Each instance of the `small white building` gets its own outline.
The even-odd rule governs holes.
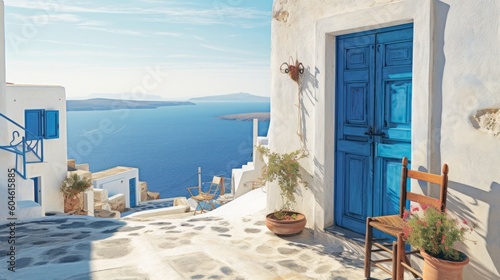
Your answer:
[[[464,279],[500,279],[500,218],[495,214],[500,202],[500,1],[484,0],[471,1],[433,0],[329,0],[301,0],[297,1],[275,0],[273,8],[271,60],[271,122],[268,136],[270,149],[280,152],[289,152],[305,146],[310,155],[301,162],[310,188],[301,190],[296,209],[306,214],[309,227],[321,230],[333,224],[364,234],[366,217],[387,213],[398,192],[402,156],[409,157],[413,168],[438,173],[445,162],[449,165],[448,209],[452,213],[471,220],[478,225],[470,239],[478,243],[466,242],[464,249],[472,261],[465,269]],[[284,62],[294,65],[298,59],[305,68],[299,79],[299,84],[280,72]],[[272,211],[279,202],[279,194],[271,189],[268,193],[268,210]],[[413,190],[427,192],[427,187],[412,185]]]
[[[130,208],[139,205],[141,197],[141,192],[139,184],[139,172],[137,168],[119,166],[106,170],[92,173],[92,181],[94,189],[103,189],[107,190],[109,198],[122,193],[125,197],[125,207]]]

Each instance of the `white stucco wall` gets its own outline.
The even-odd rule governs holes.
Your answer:
[[[59,110],[59,138],[55,139],[43,139],[43,145],[44,161],[41,163],[31,163],[26,165],[26,175],[28,179],[24,180],[21,176],[16,175],[17,195],[16,200],[33,200],[33,181],[29,178],[40,177],[39,182],[41,190],[41,205],[44,212],[50,212],[54,211],[59,212],[63,212],[63,199],[59,189],[67,174],[66,125],[66,101],[64,88],[56,86],[7,85],[5,95],[6,109],[4,114],[21,125],[25,126],[25,110],[32,109]],[[2,150],[0,153],[0,193],[7,193],[6,185],[2,183],[7,181],[7,169],[15,167],[15,155]],[[22,135],[24,132],[12,125],[6,125],[6,121],[2,120],[2,128],[1,132],[11,137],[13,130],[19,131]],[[0,211],[0,219],[5,218],[6,211]],[[8,144],[10,139],[1,145]]]
[[[298,114],[298,85],[279,71],[281,63],[289,61],[289,57],[298,58],[307,69],[302,77],[301,100],[305,143],[310,155],[302,163],[309,185],[309,189],[302,188],[296,209],[306,214],[309,227],[321,229],[334,223],[334,136],[335,36],[366,30],[412,22],[414,26],[412,140],[412,163],[414,168],[422,167],[439,174],[441,164],[446,163],[450,166],[448,206],[450,211],[477,223],[478,227],[470,239],[478,241],[477,246],[468,241],[463,249],[471,258],[471,263],[466,269],[465,279],[497,279],[500,275],[500,218],[493,213],[500,207],[500,138],[480,131],[472,126],[470,118],[478,109],[500,108],[500,2],[492,0],[464,1],[440,1],[338,0],[326,1],[314,0],[304,1],[274,0],[272,34],[271,73],[272,92],[271,97],[271,122],[269,132],[269,146],[275,151],[284,152],[300,149],[300,142],[297,136]],[[277,188],[271,189],[268,195],[268,210],[275,210],[278,196]]]
[[[108,196],[110,197],[117,194],[124,194],[126,201],[126,207],[130,207],[130,187],[129,180],[135,177],[136,181],[136,205],[139,205],[141,195],[140,195],[139,172],[137,168],[126,168],[128,169],[115,174],[106,175],[98,178],[93,180],[93,185],[95,189],[106,189],[108,192]]]

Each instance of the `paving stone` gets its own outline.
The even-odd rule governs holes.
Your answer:
[[[300,251],[296,249],[286,248],[280,247],[282,248],[278,248],[278,252],[281,254],[286,255],[290,255],[295,254],[299,252]]]
[[[198,226],[193,228],[194,230],[198,230],[198,231],[203,229],[206,227],[204,226]]]
[[[72,237],[72,239],[78,240],[87,238],[91,236],[89,233],[82,233],[76,236]]]
[[[71,256],[67,256],[63,257],[56,262],[59,263],[66,263],[77,262],[85,259],[82,256],[78,255],[69,255]]]
[[[164,225],[170,225],[173,223],[169,222],[152,222],[154,223],[149,223],[149,225],[155,225],[159,226]]]
[[[181,233],[181,231],[166,231],[166,233],[174,234]]]
[[[205,277],[204,275],[198,274],[199,275],[195,275],[191,276],[191,279],[201,279]]]
[[[112,221],[95,221],[97,222],[93,222],[87,225],[87,227],[95,229],[100,229],[106,227],[112,226],[116,226],[117,225],[116,222]]]
[[[92,254],[98,258],[109,259],[122,257],[127,255],[131,252],[130,243],[131,242],[129,238],[116,238],[118,239],[113,239],[101,241],[93,243],[92,250]]]
[[[193,218],[186,221],[189,222],[198,222],[203,221],[201,222],[213,221],[217,221],[222,220],[222,218],[214,217],[205,217],[201,218]]]
[[[176,226],[166,226],[164,227],[159,228],[163,230],[168,230],[176,228]]]
[[[227,238],[232,237],[232,235],[226,234],[218,234],[218,236],[225,237],[229,237]]]
[[[46,220],[41,220],[30,222],[33,224],[39,224],[43,225],[50,224],[62,224],[66,222],[68,222],[68,218],[64,218],[60,219]]]
[[[305,254],[301,254],[299,257],[299,259],[306,262],[310,262],[313,261],[313,257],[308,254],[304,253]]]
[[[211,227],[212,230],[220,233],[224,233],[229,231],[229,229],[224,227]]]
[[[48,237],[64,237],[74,234],[69,232],[65,232],[63,233],[54,233],[49,235]]]
[[[86,224],[86,223],[76,221],[78,222],[73,222],[69,224],[62,224],[57,227],[59,229],[76,229],[84,227]]]
[[[118,230],[118,228],[114,228],[112,229],[108,229],[101,232],[101,233],[105,234],[116,233]]]
[[[66,254],[68,252],[69,246],[61,246],[63,247],[59,247],[51,249],[45,252],[44,254],[48,256],[46,257],[53,258],[62,255]]]
[[[129,234],[127,235],[129,236],[139,236],[139,233],[131,233]]]
[[[42,245],[50,242],[42,240],[41,240],[37,241],[35,241],[30,244],[37,245]]]
[[[332,268],[330,265],[323,265],[321,266],[320,266],[315,269],[315,273],[322,274],[327,272],[333,269]]]
[[[230,268],[225,266],[223,267],[222,268],[221,266],[220,271],[226,275],[228,275],[228,276],[232,274],[233,272],[234,271]]]
[[[277,261],[278,264],[282,266],[290,269],[296,272],[303,273],[305,273],[308,269],[307,267],[299,265],[294,261],[292,260],[283,260],[281,261]]]
[[[249,233],[258,233],[262,231],[259,229],[252,228],[248,228],[244,230],[246,231],[244,232]]]
[[[265,221],[258,221],[254,223],[254,225],[261,226],[265,225]]]
[[[259,246],[256,249],[257,252],[263,254],[270,254],[272,253],[274,249],[271,247],[263,245]]]
[[[194,225],[187,223],[181,223],[180,226],[189,227],[193,227]]]
[[[33,261],[33,259],[29,257],[23,257],[25,258],[20,258],[16,260],[16,269],[22,269],[22,268],[30,266],[30,265]]]

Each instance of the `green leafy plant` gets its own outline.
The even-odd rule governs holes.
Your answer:
[[[472,232],[475,226],[470,226],[467,220],[460,222],[458,219],[450,217],[447,212],[442,212],[432,206],[421,205],[421,211],[419,207],[412,207],[411,210],[404,213],[404,217],[407,222],[403,229],[405,238],[415,248],[420,249],[437,258],[454,261],[463,261],[466,257],[464,254],[453,248],[456,242],[464,242],[466,232]]]
[[[65,202],[64,208],[66,212],[79,212],[83,209],[79,209],[80,201],[78,194],[86,191],[92,186],[92,182],[90,178],[81,177],[75,173],[66,178],[61,185],[60,190],[63,194]]]
[[[78,195],[78,194],[87,190],[92,186],[92,182],[90,178],[82,178],[77,174],[75,173],[65,179],[60,189],[60,190],[65,196],[69,197]]]
[[[267,163],[262,170],[262,178],[263,183],[277,181],[280,188],[280,194],[283,201],[283,205],[281,209],[274,212],[274,216],[278,219],[294,219],[294,216],[289,214],[293,204],[296,202],[295,194],[300,182],[303,183],[306,188],[307,186],[307,182],[302,181],[302,176],[300,172],[300,165],[299,160],[307,156],[302,150],[298,150],[288,153],[281,153],[271,152],[269,148],[258,145],[257,149],[261,157],[267,157]]]

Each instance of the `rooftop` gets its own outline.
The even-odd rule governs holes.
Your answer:
[[[138,168],[126,167],[122,166],[118,166],[116,167],[101,171],[92,173],[92,179],[94,180],[103,178],[118,174],[130,171]]]
[[[363,279],[363,260],[364,250],[361,244],[341,236],[317,230],[306,229],[299,235],[284,238],[272,234],[264,225],[266,194],[260,189],[256,189],[232,202],[203,215],[177,217],[161,216],[146,218],[103,219],[81,216],[56,216],[16,223],[16,273],[8,272],[5,265],[0,266],[0,275],[12,279],[38,279],[41,274],[46,279],[258,279]],[[0,248],[0,263],[7,263],[6,248]],[[382,272],[374,271],[371,277],[388,278]],[[7,232],[0,232],[0,242],[7,242]]]

